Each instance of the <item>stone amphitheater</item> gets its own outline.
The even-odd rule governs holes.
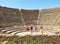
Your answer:
[[[0,34],[14,34],[12,35],[17,34],[18,34],[22,32],[25,33],[23,31],[23,27],[24,25],[28,25],[32,24],[36,26],[38,30],[39,28],[40,30],[40,26],[43,26],[43,33],[46,34],[50,35],[49,34],[51,35],[56,33],[54,32],[60,31],[60,8],[54,8],[48,9],[36,10],[32,10],[20,9],[22,10],[11,8],[5,7],[1,7],[0,5]],[[29,32],[28,32],[26,33],[31,33]],[[36,32],[35,34],[37,34]]]
[[[39,35],[38,32],[39,34],[39,30],[42,25],[43,28],[43,35],[49,35],[49,36],[54,35],[60,35],[58,34],[54,34],[59,31],[60,31],[60,8],[54,8],[48,9],[36,10],[38,9],[34,10],[28,10],[24,9],[18,10],[20,9],[12,8],[4,7],[0,6],[0,35],[6,36],[10,36],[14,35],[23,36],[30,35],[30,32],[28,31],[25,32],[23,26],[26,25],[31,25],[32,24],[36,26],[37,30],[38,31],[34,31],[32,35]],[[47,36],[46,38],[42,39],[42,41],[46,40],[47,41],[51,39],[48,39],[47,40],[45,39],[50,37]],[[52,36],[51,38],[52,40],[53,38]],[[57,37],[55,38],[57,39]],[[44,36],[44,37],[45,37],[46,36]],[[53,41],[54,41],[55,40],[53,40]],[[59,40],[57,40],[57,41],[58,41]]]

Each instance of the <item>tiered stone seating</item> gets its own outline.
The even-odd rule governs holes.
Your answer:
[[[23,25],[22,27],[18,26],[19,27],[12,27],[0,28],[0,34],[16,34],[22,32],[23,32]]]
[[[21,11],[22,11],[24,19],[26,25],[35,24],[36,26],[38,17],[39,10],[26,10],[22,9]]]
[[[55,19],[57,15],[58,14],[41,14],[40,17],[40,25],[51,25]]]
[[[58,14],[59,16],[59,10],[58,9],[54,10],[56,9],[44,9],[46,10],[41,10],[40,21],[40,25],[51,25],[54,21],[56,18]]]
[[[0,7],[0,26],[4,26],[2,25],[6,26],[10,26],[17,25],[22,25],[21,17],[21,13],[19,12],[22,12],[18,9],[15,9],[3,7]]]
[[[4,23],[4,19],[2,13],[0,11],[0,24],[3,24]],[[2,21],[3,21],[3,22],[2,23]]]
[[[60,26],[60,16],[59,16],[54,25],[56,26]],[[56,14],[59,15],[60,15],[60,14]]]
[[[39,10],[27,10],[21,9],[23,10],[15,9],[11,8],[3,7],[0,6],[0,27],[11,26],[16,26],[14,25],[20,26],[24,25],[22,19],[22,15],[24,20],[24,21],[26,25],[34,24],[37,25],[39,13]],[[51,25],[54,21],[57,16],[57,14],[58,16],[60,12],[60,8],[55,8],[53,9],[42,9],[40,12],[39,25]],[[60,25],[60,19],[59,17],[56,23],[55,21],[55,25]]]

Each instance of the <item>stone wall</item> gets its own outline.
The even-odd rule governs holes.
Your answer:
[[[45,35],[33,36],[27,35],[29,36],[21,36],[23,37],[15,36],[0,36],[0,42],[7,41],[7,40],[10,41],[15,41],[19,43],[25,43],[26,42],[28,44],[30,42],[32,41],[30,40],[35,41],[36,41],[36,44],[39,43],[43,44],[41,43],[45,44],[46,43],[50,44],[51,43],[56,44],[60,44],[60,35],[50,35],[52,36]]]

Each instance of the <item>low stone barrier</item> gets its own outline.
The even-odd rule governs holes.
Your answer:
[[[46,43],[51,43],[56,44],[60,44],[60,35],[49,35],[51,36],[46,35],[42,35],[34,36],[29,35],[27,36],[20,36],[22,37],[18,36],[14,35],[15,36],[0,36],[0,41],[7,41],[5,40],[9,41],[13,41],[13,40],[19,43],[21,42],[22,43],[27,42],[28,43],[32,40],[37,41],[35,42]]]

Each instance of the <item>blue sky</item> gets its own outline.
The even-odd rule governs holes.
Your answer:
[[[0,5],[3,6],[9,7],[12,8],[25,9],[46,9],[51,8],[60,7],[60,0],[0,0]]]

